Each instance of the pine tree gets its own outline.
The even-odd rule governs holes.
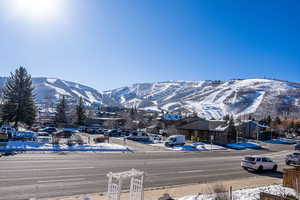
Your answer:
[[[251,115],[249,115],[248,118],[248,120],[253,120]]]
[[[266,119],[266,123],[269,127],[272,123],[272,119],[270,115],[268,115],[268,117]]]
[[[27,71],[24,67],[20,67],[14,71],[16,73],[12,73],[6,82],[5,86],[3,89],[3,96],[2,117],[2,121],[8,123],[13,122],[16,129],[19,123],[23,123],[29,126],[33,125],[36,117],[36,107],[34,99],[32,81],[31,77]]]
[[[228,124],[228,137],[233,140],[235,140],[237,135],[237,131],[235,126],[233,117],[231,117]]]
[[[223,120],[228,121],[230,120],[230,118],[229,114],[226,114],[223,118]]]
[[[274,121],[275,125],[280,125],[281,123],[281,119],[277,116],[275,119],[275,123]]]
[[[60,101],[58,105],[57,106],[56,111],[56,115],[55,117],[56,123],[67,123],[67,113],[66,115],[67,109],[67,105],[66,101],[65,96],[63,96]]]
[[[77,122],[75,122],[79,125],[84,125],[84,122],[86,118],[86,111],[84,105],[84,103],[82,97],[80,97],[78,105],[76,106]]]

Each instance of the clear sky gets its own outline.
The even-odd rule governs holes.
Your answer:
[[[40,76],[55,77],[88,85],[100,90],[111,89],[139,82],[147,82],[171,80],[226,80],[234,78],[268,77],[300,82],[300,0],[294,0],[148,0],[0,0],[0,76],[6,76],[18,66],[25,66],[33,76]]]

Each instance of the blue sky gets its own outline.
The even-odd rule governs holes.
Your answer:
[[[268,77],[300,82],[300,1],[294,0],[238,0],[234,1],[228,0],[111,0],[57,0],[61,3],[56,7],[60,12],[57,16],[47,19],[40,19],[41,16],[30,17],[15,14],[13,0],[0,0],[0,76],[6,76],[18,66],[25,66],[33,76],[39,76],[56,77],[85,84],[100,90],[111,89],[139,82],[147,82],[171,80],[226,80],[234,78]]]

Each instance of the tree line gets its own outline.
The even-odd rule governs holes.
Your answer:
[[[0,114],[1,124],[10,124],[17,128],[21,124],[26,125],[30,127],[36,122],[37,112],[38,108],[37,108],[33,85],[31,76],[24,67],[19,67],[14,72],[10,74],[1,92],[0,99]],[[55,123],[67,123],[67,104],[65,96],[63,96],[58,104],[56,108]],[[80,97],[78,104],[76,106],[76,124],[83,125],[86,118],[86,111],[83,99]]]

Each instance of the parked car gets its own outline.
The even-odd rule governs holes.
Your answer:
[[[88,129],[84,126],[80,126],[78,129],[79,132],[86,132],[86,129]]]
[[[114,129],[110,130],[109,130],[103,134],[106,136],[111,137],[119,137],[121,134],[118,130]]]
[[[172,147],[176,145],[184,145],[185,143],[185,136],[183,135],[175,135],[168,137],[165,143],[165,146]]]
[[[296,165],[300,165],[300,153],[292,153],[294,154],[290,154],[286,156],[286,160],[285,161],[287,165],[292,165],[290,164]]]
[[[296,150],[300,151],[300,144],[299,142],[296,146],[295,144],[295,150]]]
[[[49,136],[51,135],[47,132],[38,132],[38,136]]]
[[[124,130],[122,131],[121,132],[121,136],[127,137],[130,136],[130,131]]]
[[[57,129],[53,127],[48,127],[41,129],[40,132],[46,132],[50,134],[55,133],[53,132],[57,132]]]
[[[95,131],[97,132],[95,133],[100,134],[104,134],[105,133],[103,129],[99,129]]]
[[[10,126],[6,125],[4,125],[0,128],[0,132],[3,133],[5,133],[9,135],[10,138],[16,131],[15,129]]]
[[[153,143],[161,143],[162,141],[162,136],[158,135],[152,135],[151,134],[150,139]]]
[[[133,131],[133,133],[132,131],[128,137],[126,137],[126,139],[136,141],[143,141],[145,142],[150,140],[150,139],[149,135],[145,132],[141,131]]]
[[[259,172],[261,172],[265,170],[271,170],[275,172],[277,171],[278,166],[276,162],[275,162],[271,159],[267,157],[250,156],[246,156],[241,162],[241,166],[245,169],[248,169],[253,170]]]

